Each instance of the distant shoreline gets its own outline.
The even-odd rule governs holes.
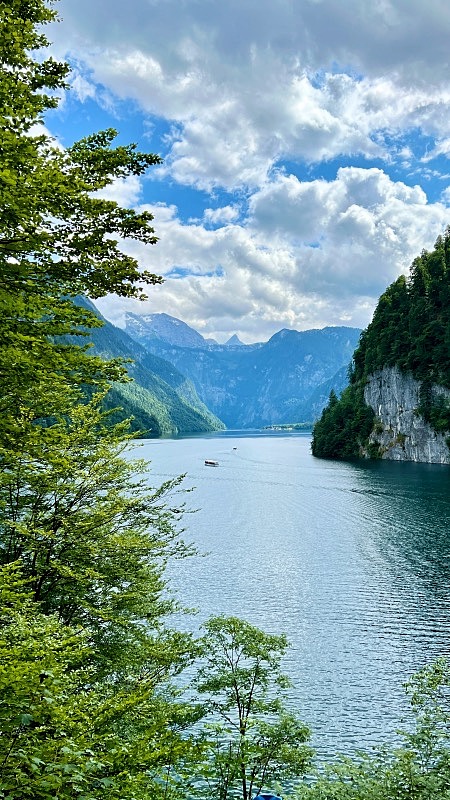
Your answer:
[[[289,431],[298,430],[311,432],[314,426],[314,422],[306,422],[302,423],[295,423],[275,424],[264,426],[261,430]]]

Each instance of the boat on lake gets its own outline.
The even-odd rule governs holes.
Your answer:
[[[264,793],[265,794],[259,794],[254,797],[253,800],[283,800],[280,796],[272,794],[268,794]]]
[[[219,462],[215,460],[207,459],[205,459],[205,462],[204,462],[206,466],[212,466],[216,467],[219,466]]]

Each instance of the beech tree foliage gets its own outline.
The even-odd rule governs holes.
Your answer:
[[[54,392],[56,382],[66,387],[121,375],[117,364],[106,365],[82,352],[79,346],[63,344],[62,335],[83,332],[83,327],[100,325],[93,315],[72,304],[70,297],[84,292],[94,298],[110,292],[129,297],[144,297],[143,286],[160,282],[160,278],[148,271],[141,271],[136,261],[121,250],[120,240],[130,238],[152,245],[156,240],[149,212],[139,213],[98,197],[96,191],[110,185],[116,178],[143,174],[149,166],[159,163],[159,156],[139,152],[134,145],[113,147],[114,129],[96,133],[63,150],[46,132],[42,125],[45,111],[58,105],[58,93],[64,90],[69,67],[50,58],[39,59],[36,52],[48,44],[41,27],[55,18],[52,4],[41,0],[9,0],[0,3],[0,378],[3,388],[0,407],[0,428],[11,436],[17,424],[21,436],[22,427],[60,407],[63,397]]]
[[[201,696],[206,696],[206,707],[210,721],[204,729],[205,762],[198,772],[203,781],[196,787],[200,795],[227,800],[234,797],[249,800],[264,789],[271,791],[272,782],[279,783],[288,778],[300,778],[310,765],[312,751],[307,744],[311,732],[295,715],[288,712],[283,702],[283,693],[291,684],[281,670],[280,663],[288,644],[285,636],[270,635],[247,622],[234,617],[212,617],[205,625],[202,654],[204,663],[198,674],[197,688]]]
[[[95,194],[118,178],[143,174],[160,157],[139,152],[134,145],[114,147],[112,129],[92,135],[64,150],[42,128],[45,110],[53,108],[65,86],[68,67],[40,54],[47,43],[42,27],[56,16],[48,0],[8,0],[0,3],[0,587],[0,715],[0,798],[66,798],[122,800],[169,796],[172,776],[180,775],[192,745],[185,731],[199,711],[180,700],[170,681],[193,657],[192,637],[172,631],[167,619],[174,606],[164,582],[166,559],[185,556],[188,550],[180,539],[178,479],[150,489],[143,474],[148,468],[125,452],[128,441],[127,423],[112,425],[100,405],[110,381],[124,376],[122,364],[91,356],[75,336],[100,323],[94,315],[71,301],[79,293],[96,298],[111,292],[126,297],[143,298],[145,288],[161,280],[121,250],[121,240],[133,238],[150,245],[156,241],[151,215],[123,208]]]

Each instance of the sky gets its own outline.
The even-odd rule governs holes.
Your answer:
[[[44,123],[64,147],[85,135],[110,126],[118,130],[118,143],[135,142],[142,151],[159,153],[164,162],[143,177],[118,181],[106,195],[127,206],[152,211],[158,242],[154,247],[127,242],[123,246],[142,266],[166,278],[161,287],[150,287],[147,302],[108,297],[97,302],[104,316],[123,327],[125,312],[171,314],[221,343],[236,332],[245,343],[265,340],[282,328],[308,329],[342,325],[366,327],[382,291],[402,273],[408,274],[410,264],[423,248],[429,249],[450,222],[450,4],[445,0],[264,0],[62,0],[57,4],[61,21],[46,28],[53,55],[71,63],[70,89]]]

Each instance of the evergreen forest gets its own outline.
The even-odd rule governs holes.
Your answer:
[[[450,227],[443,236],[439,236],[431,253],[425,250],[412,263],[408,277],[400,276],[380,298],[370,324],[362,333],[349,370],[349,385],[338,398],[332,391],[328,404],[314,428],[312,451],[315,456],[335,458],[359,457],[363,445],[372,457],[379,455],[376,446],[366,446],[375,421],[374,412],[364,403],[364,387],[369,376],[385,367],[398,367],[402,372],[409,373],[420,382],[420,405],[417,410],[436,431],[445,432],[450,430],[450,409],[444,398],[432,398],[433,383],[450,389]]]
[[[119,241],[132,238],[151,246],[157,242],[151,215],[123,208],[97,194],[117,178],[143,174],[160,160],[157,155],[139,152],[135,145],[115,146],[115,130],[98,131],[63,150],[40,125],[67,85],[68,67],[46,55],[45,27],[56,15],[51,0],[0,0],[0,150],[0,391],[0,799],[5,800],[196,800],[249,800],[262,791],[284,788],[283,795],[306,800],[433,800],[450,797],[448,666],[441,661],[413,678],[409,690],[417,728],[403,735],[399,747],[352,760],[336,758],[329,770],[314,771],[309,728],[289,709],[289,680],[281,668],[288,645],[285,636],[266,633],[236,617],[212,617],[198,634],[178,630],[173,621],[178,605],[167,584],[166,565],[173,559],[189,559],[195,554],[182,535],[183,477],[150,487],[148,465],[132,456],[130,420],[114,418],[110,390],[128,380],[124,363],[103,357],[86,344],[86,335],[103,323],[77,296],[97,298],[109,293],[139,299],[162,279],[121,251]],[[394,304],[410,302],[415,290],[425,320],[431,302],[440,310],[436,325],[422,327],[424,352],[445,327],[446,295],[437,276],[446,270],[447,236],[432,255],[422,254],[410,281],[386,294],[393,325],[398,329]],[[362,377],[362,355],[371,336],[366,332],[356,357],[350,392],[356,392]],[[445,354],[438,350],[426,377],[445,373]]]

